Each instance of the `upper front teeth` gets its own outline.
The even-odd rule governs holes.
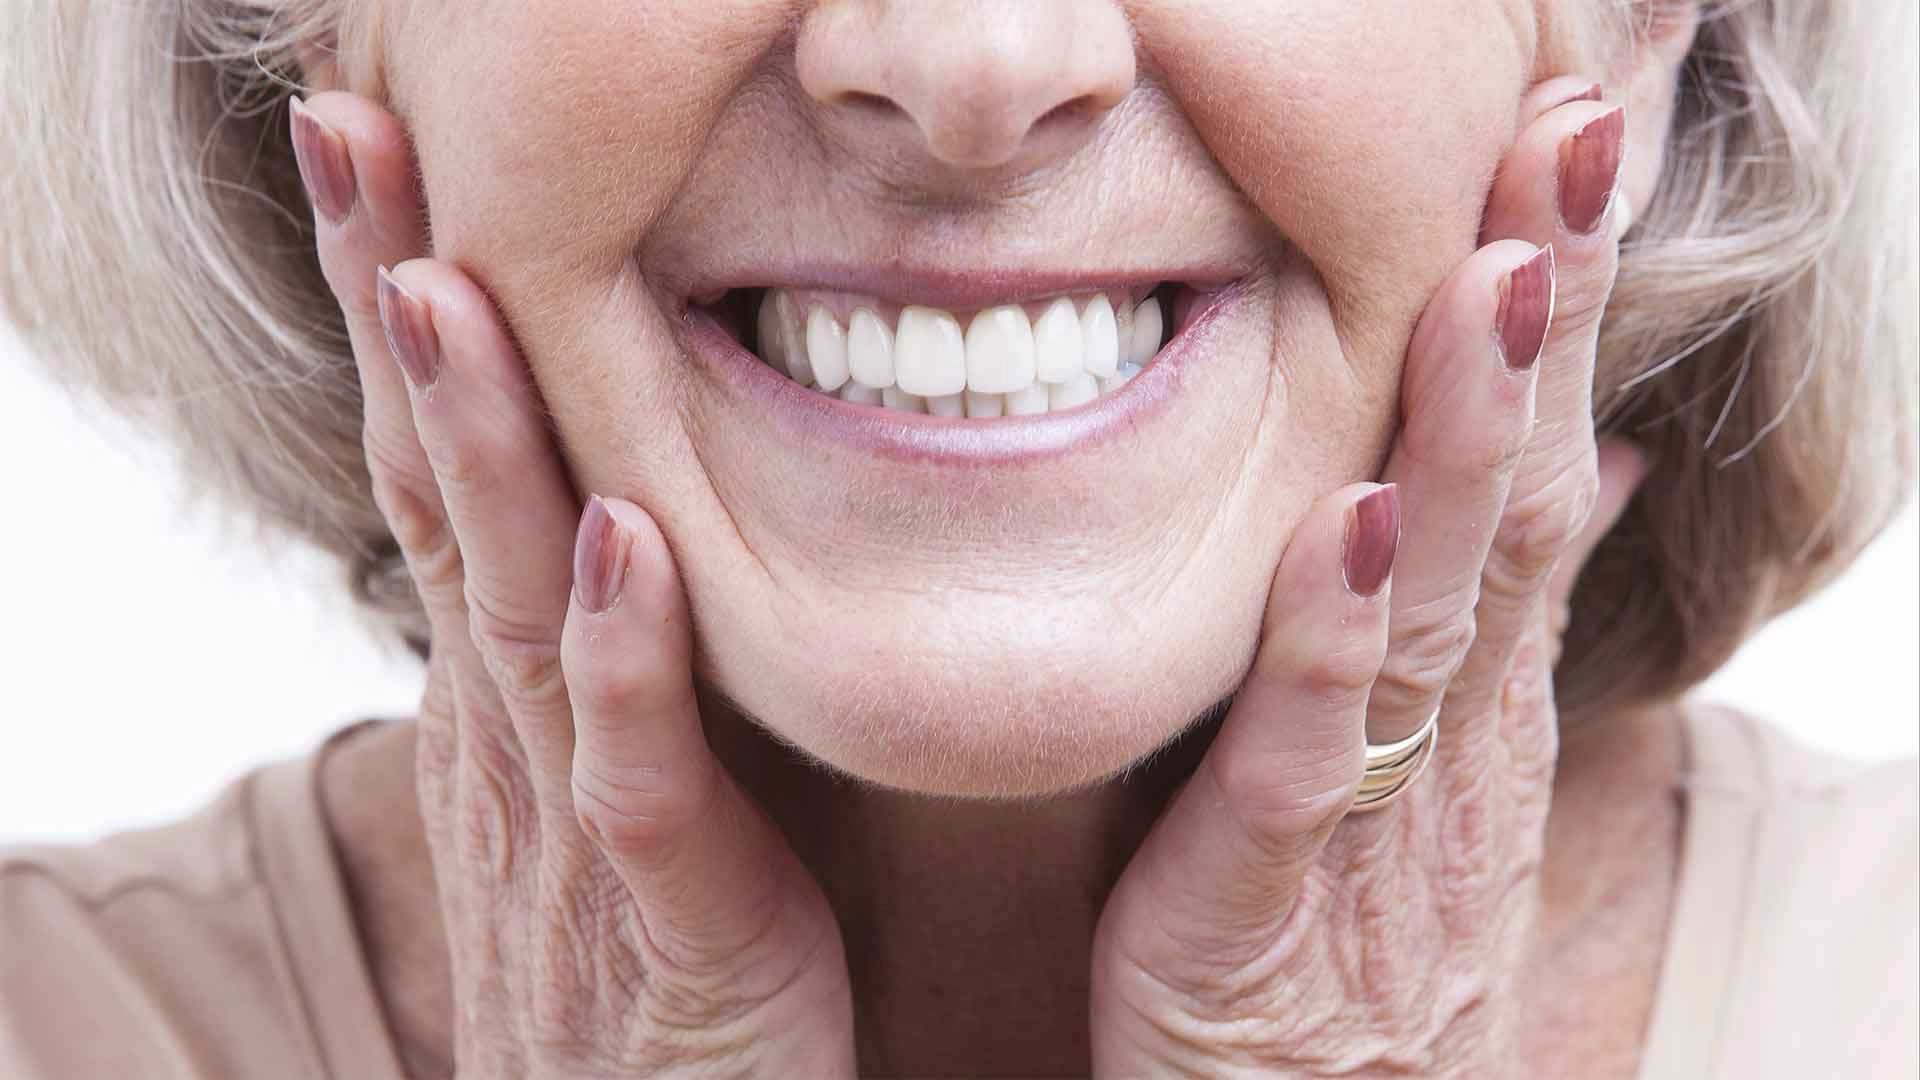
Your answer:
[[[760,358],[797,382],[849,400],[870,403],[877,398],[894,407],[945,415],[989,416],[1026,414],[1073,407],[1117,386],[1159,352],[1165,327],[1158,299],[1151,297],[1116,309],[1104,292],[1079,300],[1062,296],[1046,304],[1034,318],[1023,305],[1005,305],[980,311],[965,323],[948,311],[922,306],[900,308],[895,326],[889,327],[880,301],[825,302],[789,289],[768,289],[757,317]],[[844,323],[833,307],[851,312]]]

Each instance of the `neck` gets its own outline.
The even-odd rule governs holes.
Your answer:
[[[720,703],[702,699],[710,740],[723,764],[763,803],[822,886],[841,924],[853,984],[861,1068],[895,1076],[941,1072],[992,1047],[1009,1069],[1051,1076],[1084,1072],[1087,1052],[1085,1017],[1092,931],[1108,891],[1176,788],[1192,771],[1213,736],[1218,721],[1204,721],[1129,776],[1074,793],[1039,800],[995,802],[936,799],[862,785],[805,762]]]
[[[841,924],[853,984],[861,1069],[892,1074],[940,1072],[992,1048],[1001,1061],[976,1065],[1049,1075],[1084,1072],[1087,1050],[1085,1007],[1092,930],[1107,893],[1152,822],[1209,745],[1216,725],[1203,723],[1125,778],[1068,795],[1020,803],[938,800],[863,786],[811,765],[718,701],[702,697],[710,742],[723,764],[768,810],[822,886]],[[1543,873],[1544,915],[1535,984],[1554,983],[1554,972],[1594,970],[1564,965],[1575,950],[1605,959],[1639,992],[1607,994],[1637,1049],[1657,971],[1677,840],[1671,794],[1679,744],[1677,710],[1657,710],[1585,724],[1563,751]],[[410,1076],[452,1075],[450,975],[429,857],[414,800],[411,723],[371,729],[340,744],[322,770],[322,796],[374,982]],[[1542,986],[1549,1000],[1566,1009],[1593,1009],[1592,993]]]

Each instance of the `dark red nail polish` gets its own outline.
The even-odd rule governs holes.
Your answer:
[[[357,197],[357,185],[354,170],[345,140],[310,111],[298,98],[289,98],[291,135],[298,169],[313,207],[330,222],[338,226],[350,213]]]
[[[1386,583],[1395,562],[1400,531],[1400,513],[1397,485],[1388,484],[1362,498],[1353,508],[1348,526],[1343,569],[1348,590],[1361,598],[1375,596]]]
[[[1556,264],[1553,247],[1547,246],[1509,273],[1502,284],[1496,329],[1503,361],[1507,368],[1514,371],[1527,371],[1536,364],[1543,348],[1553,315],[1556,284]]]
[[[1625,117],[1623,108],[1617,107],[1593,119],[1564,141],[1560,149],[1558,206],[1562,222],[1571,233],[1584,236],[1598,228],[1612,200],[1617,184],[1624,153]]]
[[[378,273],[376,291],[379,311],[389,347],[410,383],[417,388],[431,386],[437,377],[440,359],[437,333],[426,305],[401,286],[383,266]]]
[[[598,496],[589,498],[578,529],[574,559],[574,580],[578,601],[591,613],[603,613],[611,609],[618,600],[624,587],[629,561],[630,541]]]

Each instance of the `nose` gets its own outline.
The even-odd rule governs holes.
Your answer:
[[[1103,116],[1126,98],[1135,81],[1135,54],[1129,22],[1112,0],[829,0],[811,11],[800,26],[796,56],[799,80],[837,134],[865,152],[901,151],[901,139],[945,165],[974,169],[1039,165],[1072,152],[1094,132]]]

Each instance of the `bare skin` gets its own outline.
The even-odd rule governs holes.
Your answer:
[[[1571,579],[1640,483],[1639,454],[1592,431],[1595,343],[1625,227],[1657,174],[1665,95],[1692,23],[1669,6],[1610,79],[1539,76],[1593,45],[1588,7],[1473,0],[1407,5],[1392,19],[1338,4],[821,4],[788,23],[770,4],[502,7],[446,36],[423,7],[378,24],[383,83],[340,70],[387,101],[327,92],[294,110],[295,143],[314,204],[320,258],[354,338],[372,483],[435,629],[420,722],[343,751],[325,786],[394,1031],[419,1070],[578,1076],[720,1070],[1353,1076],[1629,1074],[1645,1027],[1672,885],[1677,724],[1671,708],[1600,720],[1557,716],[1550,674]],[[1232,280],[1192,347],[1201,376],[1149,369],[1132,401],[1168,400],[1064,454],[901,456],[782,421],[731,383],[699,306],[731,289],[853,287],[961,310],[1089,284],[1142,263],[1168,280]],[[1400,739],[1434,715],[1444,736],[1429,773],[1384,814],[1352,815],[1364,742]],[[715,48],[668,80],[647,77],[669,26]],[[1009,445],[1069,428],[1069,424],[976,427],[951,446]],[[405,814],[408,751],[421,836],[363,841]],[[1138,766],[1228,690],[1224,714]],[[610,128],[581,120],[611,92],[625,104]],[[650,42],[639,70],[619,67],[628,31]],[[833,423],[897,423],[849,402]],[[631,85],[577,81],[585,57]],[[1369,63],[1404,32],[1405,66]],[[1076,243],[1022,252],[1051,229]],[[1654,119],[1628,126],[1621,98]],[[979,32],[933,35],[950,18]]]
[[[850,957],[874,958],[854,971],[855,1002],[867,1070],[881,1075],[1066,1075],[1085,1068],[1087,950],[1099,901],[1193,755],[1177,754],[1095,806],[1057,807],[1043,826],[1029,813],[1014,834],[1003,811],[967,819],[948,810],[940,832],[953,846],[930,846],[924,834],[849,826],[886,821],[870,793],[827,783],[731,717],[713,726],[720,755],[738,774],[777,776],[785,824],[843,915]],[[1655,994],[1672,904],[1682,816],[1676,785],[1683,754],[1677,705],[1584,721],[1563,752],[1548,829],[1540,942],[1531,956],[1528,1072],[1538,1076],[1629,1077],[1635,1075]],[[421,1078],[453,1076],[450,972],[431,867],[413,783],[413,724],[369,729],[335,749],[322,774],[322,792],[368,961],[408,1075]],[[1016,921],[981,916],[1016,909],[1027,913]],[[965,927],[966,949],[954,949],[954,926]],[[890,901],[877,913],[870,898],[883,889]],[[993,861],[950,854],[991,850]]]

